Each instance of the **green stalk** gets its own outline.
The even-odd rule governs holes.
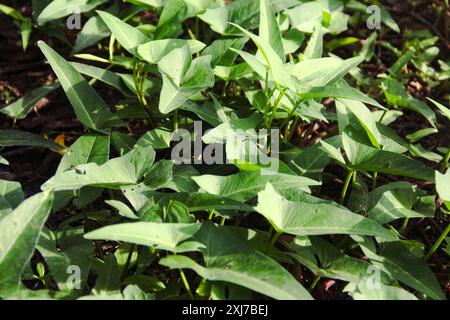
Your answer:
[[[269,253],[271,248],[274,247],[275,244],[278,239],[282,233],[280,232],[276,232],[272,237],[269,243],[268,244],[267,251],[266,249],[266,254]]]
[[[279,105],[285,93],[282,89],[276,101],[272,110],[272,113],[269,120],[268,127],[269,128],[271,127],[272,123]]]
[[[191,300],[195,300],[194,295],[193,295],[186,277],[183,270],[181,269],[179,269],[180,275],[186,290],[188,293]]]
[[[110,61],[113,61],[114,55],[114,45],[115,39],[114,35],[112,35],[110,36],[109,47],[109,57]]]
[[[436,241],[431,248],[424,258],[425,261],[428,261],[433,254],[439,247],[442,243],[446,237],[450,232],[450,223],[449,223],[446,228],[441,235]]]
[[[384,110],[384,111],[379,121],[381,124],[386,115],[388,111],[388,109]]]
[[[184,285],[185,288],[188,293],[191,300],[195,300],[195,298],[190,288],[189,282],[188,282],[184,272],[183,269],[180,268],[179,270],[180,276]],[[173,255],[175,256],[177,255],[174,251]]]
[[[313,291],[319,281],[320,281],[321,277],[322,276],[317,275],[313,282],[308,290],[311,292]]]
[[[177,132],[179,128],[178,119],[178,111],[177,108],[174,112],[173,120],[174,124],[174,131]]]
[[[341,193],[340,200],[340,204],[343,205],[345,200],[346,194],[351,181],[354,173],[354,171],[350,171],[347,176],[345,181],[344,186]]]
[[[269,99],[268,88],[268,82],[269,70],[267,67],[266,69],[265,84],[264,91],[266,99],[265,103],[264,120],[265,127],[268,128],[268,121],[269,105],[270,97]]]
[[[374,172],[372,179],[372,190],[374,190],[376,188],[377,184],[377,182],[378,172]]]
[[[406,228],[409,222],[409,218],[405,218],[405,219],[403,223],[399,232],[401,235],[405,235],[404,234],[406,230]]]
[[[449,149],[441,164],[441,172],[444,173],[445,173],[445,172],[447,168],[448,163],[450,159],[450,149]]]

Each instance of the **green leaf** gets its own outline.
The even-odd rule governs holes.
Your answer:
[[[310,186],[320,185],[320,183],[309,178],[298,176],[279,173],[272,175],[265,175],[258,171],[243,171],[234,175],[224,176],[203,175],[192,178],[203,190],[211,194],[219,195],[231,199],[244,202],[253,198],[262,190],[266,187],[266,184],[270,182],[277,190],[282,190],[288,188],[296,188],[302,190],[308,191]]]
[[[205,44],[201,42],[196,40],[174,39],[164,39],[162,40],[156,40],[148,42],[143,44],[138,47],[138,52],[141,57],[148,62],[152,64],[157,64],[163,58],[175,49],[183,48],[184,46],[188,45],[191,54],[194,54],[202,50],[205,46]]]
[[[45,139],[38,135],[29,132],[17,130],[4,129],[0,129],[0,146],[8,146],[6,147],[15,146],[21,146],[42,147],[51,149],[56,150],[61,150],[64,148],[50,140]]]
[[[17,120],[24,119],[31,110],[34,105],[41,99],[45,97],[49,94],[56,89],[60,87],[60,83],[55,83],[46,85],[45,85],[30,92],[26,94],[21,98],[4,108],[0,109],[0,112],[12,118]]]
[[[27,19],[20,24],[20,29],[22,41],[22,47],[25,52],[29,44],[29,40],[31,35],[32,27],[33,27],[32,22],[30,19]]]
[[[136,144],[136,140],[130,135],[120,132],[116,131],[111,133],[111,143],[114,147],[120,154],[124,154],[132,150],[133,148]]]
[[[83,229],[76,229],[56,233],[44,228],[40,235],[39,241],[36,248],[44,258],[49,268],[50,274],[55,281],[59,290],[66,291],[72,290],[72,297],[80,296],[83,292],[85,284],[87,280],[93,256],[92,253],[92,244],[82,237]],[[80,278],[74,277],[73,282],[69,281],[70,272],[75,271],[70,267],[79,266]]]
[[[0,4],[0,12],[4,13],[5,14],[18,21],[25,21],[26,19],[22,14],[13,8],[9,6],[3,5],[5,4]]]
[[[173,172],[173,167],[174,163],[170,160],[161,160],[154,164],[146,176],[143,182],[146,186],[154,190],[162,188],[170,182],[172,178]]]
[[[185,268],[194,270],[202,277],[212,281],[224,281],[233,283],[250,289],[276,299],[303,300],[311,300],[312,298],[308,291],[301,286],[293,276],[280,265],[270,258],[252,248],[244,242],[239,240],[229,232],[226,227],[220,227],[209,223],[203,225],[199,232],[195,236],[195,240],[204,245],[202,252],[204,257],[205,267],[199,264],[190,258],[185,256],[169,256],[160,260],[160,264],[174,269],[176,268],[181,269]]]
[[[73,53],[78,53],[82,51],[82,50],[91,46],[110,35],[110,32],[108,28],[104,23],[100,16],[91,17],[84,25],[82,29],[78,35],[74,46],[72,50]]]
[[[383,81],[382,86],[387,100],[391,105],[395,105],[410,109],[420,114],[429,121],[429,122],[435,128],[437,122],[435,114],[431,108],[425,103],[412,97],[405,89],[403,85],[398,81],[392,78],[388,78]]]
[[[314,31],[302,56],[306,59],[314,59],[321,58],[323,53],[323,38],[322,27],[321,25],[317,25],[314,29]]]
[[[352,282],[367,278],[369,275],[367,271],[371,265],[366,261],[351,257],[341,252],[331,244],[319,237],[296,237],[293,243],[290,244],[290,248],[296,251],[288,255],[304,265],[309,269],[317,276],[318,276]],[[311,241],[305,241],[305,238]],[[318,257],[318,261],[314,257]]]
[[[314,87],[320,87],[328,85],[332,85],[343,78],[350,70],[358,66],[362,61],[362,56],[355,57],[345,60],[334,57],[330,57],[314,59],[306,59],[301,61],[294,65],[292,72],[294,76],[298,78],[301,82]]]
[[[9,163],[5,158],[0,155],[0,164],[7,165],[9,165]]]
[[[210,64],[211,56],[202,56],[193,60],[192,59],[189,47],[187,45],[181,48],[173,50],[161,60],[158,65],[159,69],[163,77],[163,84],[160,96],[159,109],[162,113],[166,114],[178,108],[192,96],[214,85],[214,74]]]
[[[397,183],[387,184],[372,191],[366,195],[368,201],[368,205],[366,209],[368,213],[368,217],[382,224],[389,223],[397,219],[404,218],[411,218],[428,217],[432,218],[434,215],[434,210],[428,213],[415,210],[413,208],[417,201],[419,196],[423,194],[417,187],[405,182],[399,182]],[[360,198],[358,202],[364,202]]]
[[[260,8],[259,2],[254,0],[242,0],[240,1],[234,1],[223,6],[218,6],[209,8],[203,13],[198,15],[199,18],[210,25],[211,29],[216,32],[223,35],[235,35],[240,34],[240,31],[227,23],[232,22],[237,24],[248,30],[258,27],[258,20]]]
[[[42,41],[38,41],[38,45],[46,57],[57,76],[69,100],[72,105],[77,116],[80,121],[89,128],[99,131],[102,131],[114,122],[114,124],[121,124],[120,120],[109,110],[107,105],[83,77],[76,71],[74,67],[63,58],[55,51]]]
[[[450,170],[447,170],[446,174],[442,174],[437,171],[435,173],[436,185],[437,193],[439,194],[440,198],[444,200],[444,201],[449,211],[450,209]]]
[[[373,172],[378,172],[415,178],[430,181],[434,181],[434,171],[423,164],[404,155],[393,152],[377,149],[371,146],[368,140],[361,131],[353,129],[348,125],[342,134],[342,139],[345,152],[350,161],[349,167],[355,170],[359,170]]]
[[[184,248],[182,242],[191,238],[197,233],[200,228],[200,224],[163,223],[145,222],[136,222],[134,223],[126,223],[107,226],[85,234],[85,239],[96,240],[102,240],[123,241],[140,245],[152,247],[162,250],[166,250],[174,252],[183,252]],[[187,250],[191,252],[192,247],[186,246]]]
[[[58,173],[40,187],[44,190],[52,188],[57,191],[62,190],[74,190],[79,189],[85,186],[91,186],[113,188],[118,188],[121,186],[137,184],[141,178],[147,174],[151,167],[155,156],[155,151],[150,147],[145,148],[136,148],[129,152],[124,156],[112,159],[101,165],[94,163],[89,163],[75,166],[74,168]]]
[[[330,157],[328,153],[324,151],[321,144],[317,144],[303,150],[300,154],[294,157],[290,162],[291,168],[300,175],[312,178],[317,180],[320,178],[321,174],[330,161]],[[329,144],[335,148],[339,147],[341,145],[341,141],[340,136],[336,136],[323,140],[328,144]]]
[[[117,210],[120,215],[127,218],[132,219],[139,219],[139,217],[135,215],[135,213],[124,203],[120,201],[116,200],[106,200],[105,203]]]
[[[80,73],[87,76],[100,81],[108,85],[117,89],[126,96],[134,96],[134,93],[130,91],[126,85],[123,82],[121,75],[111,71],[104,69],[96,67],[75,62],[69,63]]]
[[[97,10],[97,12],[103,21],[110,30],[112,34],[116,39],[127,51],[136,56],[138,55],[138,47],[143,44],[151,40],[144,34],[144,33],[128,24],[124,22],[120,19],[109,13],[104,11]]]
[[[53,191],[47,191],[38,194],[26,200],[11,213],[0,219],[0,272],[2,276],[0,280],[0,295],[3,296],[13,292],[19,288],[21,275],[33,253],[35,247],[39,237],[40,232],[50,212],[53,199]]]
[[[211,55],[211,66],[214,67],[218,65],[221,66],[227,66],[232,67],[235,59],[237,55],[237,53],[230,50],[231,49],[241,50],[246,42],[247,42],[248,38],[244,37],[238,37],[240,38],[222,39],[218,39],[214,41],[207,47],[202,51],[202,55]]]
[[[0,180],[0,196],[1,196],[6,200],[9,205],[11,209],[15,209],[21,203],[24,201],[24,195],[22,190],[21,185],[19,182],[3,180]]]
[[[260,36],[256,36],[256,35],[244,29],[240,26],[232,23],[231,24],[240,30],[252,40],[258,48],[263,56],[265,64],[269,70],[269,71],[272,76],[274,81],[285,88],[289,88],[294,91],[296,89],[292,78],[282,60],[268,42]],[[261,73],[256,70],[258,74]],[[265,74],[265,72],[262,73]]]
[[[109,151],[110,139],[108,135],[92,134],[86,134],[77,139],[68,149],[61,160],[56,172],[58,173],[63,172],[75,166],[90,163],[95,163],[102,166],[109,158],[110,149]]]
[[[391,66],[388,70],[390,74],[394,77],[396,77],[400,76],[400,73],[404,66],[408,64],[410,60],[414,57],[414,52],[411,50],[409,50],[401,56],[395,63],[395,64]]]
[[[388,239],[396,239],[393,234],[374,221],[353,213],[344,207],[332,202],[314,197],[300,191],[285,190],[281,193],[288,196],[287,198],[277,192],[269,182],[264,190],[258,193],[258,206],[254,208],[271,222],[272,225],[277,231],[297,235],[351,234],[370,235]]]
[[[424,128],[426,129],[421,129],[410,134],[405,137],[412,143],[414,143],[422,139],[423,138],[428,136],[432,134],[438,133],[438,130],[435,128]]]
[[[344,99],[340,99],[337,104],[337,108],[339,108],[338,104],[342,104],[346,108],[355,115],[357,119],[366,132],[373,146],[380,148],[383,140],[382,136],[377,127],[376,122],[370,110],[361,102],[353,100]]]
[[[400,28],[387,9],[383,7],[381,7],[381,18],[383,23],[391,29],[396,32],[399,33],[401,32]]]
[[[370,260],[373,264],[394,278],[436,300],[445,300],[445,297],[435,276],[428,267],[422,258],[417,257],[398,241],[384,243],[379,254],[373,251],[372,246],[368,245],[367,241],[361,240],[358,236],[354,238],[361,247],[364,253]]]
[[[274,50],[282,61],[285,61],[285,56],[281,34],[275,15],[275,13],[271,5],[269,0],[260,0],[260,8],[259,31],[259,36],[267,42]]]
[[[156,150],[169,148],[171,140],[173,136],[173,132],[162,129],[157,128],[146,132],[145,134],[140,137],[136,144],[138,146],[144,147],[147,146],[152,146]]]
[[[76,8],[76,13],[81,12],[80,13],[89,11],[102,4],[109,0],[71,0],[70,3],[66,0],[54,0],[49,3],[42,11],[37,18],[37,22],[41,25],[53,20],[65,17],[75,13],[73,8]]]
[[[450,120],[450,109],[449,109],[443,105],[429,98],[426,99],[430,100],[444,115],[445,116]]]
[[[96,280],[95,286],[93,290],[95,294],[100,294],[98,295],[106,294],[112,291],[120,290],[120,280],[121,274],[119,266],[116,258],[114,254],[110,253],[106,257],[106,259],[100,271],[98,278]]]
[[[322,25],[324,31],[337,34],[347,29],[347,24],[348,16],[342,13],[343,7],[343,3],[340,1],[309,1],[305,2],[302,2],[292,8],[290,8],[285,11],[290,20],[290,24],[295,28],[306,33],[312,33],[314,29],[317,25]],[[299,2],[295,2],[296,5]]]
[[[380,283],[376,284],[375,287],[368,287],[368,281],[360,281],[362,282],[348,284],[344,291],[346,292],[355,300],[384,300],[382,301],[390,300],[388,301],[397,300],[418,300],[416,296],[405,290],[399,287],[392,286]]]
[[[247,212],[253,211],[252,207],[241,202],[224,197],[205,193],[197,193],[193,192],[189,193],[185,192],[169,193],[161,193],[150,190],[141,191],[140,197],[134,199],[133,204],[135,208],[141,209],[148,199],[153,197],[155,201],[165,207],[171,201],[177,201],[185,204],[188,208],[189,212],[193,212],[217,210],[237,210]],[[129,196],[129,189],[124,189],[125,196]]]
[[[318,98],[328,98],[326,97],[341,98],[348,99],[358,101],[374,106],[384,109],[384,107],[382,106],[375,100],[355,89],[348,86],[325,86],[321,87],[313,87],[307,88],[298,94],[301,99]]]
[[[161,281],[156,277],[151,276],[141,274],[143,275],[133,275],[126,278],[122,283],[124,285],[135,285],[145,292],[156,292],[164,290],[166,287],[162,281]]]

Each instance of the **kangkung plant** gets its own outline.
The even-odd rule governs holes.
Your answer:
[[[2,4],[0,10],[13,18],[22,29],[23,49],[27,49],[31,33],[52,30],[44,41],[36,43],[58,80],[28,92],[20,99],[0,109],[12,127],[0,130],[1,151],[24,146],[49,149],[62,155],[58,166],[37,194],[25,197],[20,182],[0,180],[0,299],[100,299],[315,299],[319,285],[332,278],[338,296],[356,299],[445,299],[445,280],[437,277],[431,261],[436,255],[449,261],[450,145],[429,151],[418,141],[449,128],[450,112],[443,101],[420,99],[407,90],[408,76],[404,71],[408,68],[434,88],[448,81],[448,60],[436,63],[438,38],[430,34],[410,34],[405,46],[398,48],[379,38],[376,31],[367,39],[340,36],[368,16],[365,1],[311,0],[138,0],[120,1],[56,0],[34,2],[32,18]],[[33,112],[35,103],[53,92],[65,93],[83,130],[70,146],[21,128],[19,123]],[[408,237],[407,228],[419,220],[434,220],[441,232],[427,244],[418,237]],[[377,59],[376,46],[389,50],[396,60],[376,77],[365,75],[363,65]],[[406,136],[392,129],[406,111],[424,119],[427,125]],[[379,4],[382,29],[395,34],[401,30],[386,8]],[[74,42],[66,38],[67,26],[82,18],[83,25]],[[307,138],[318,125],[333,128],[320,138]],[[114,103],[102,96],[106,89],[113,93]],[[0,158],[1,166],[9,166],[6,154]],[[359,50],[344,50],[354,44]]]

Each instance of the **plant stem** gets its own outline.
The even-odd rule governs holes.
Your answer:
[[[269,105],[270,97],[269,99],[268,88],[268,83],[269,69],[267,68],[266,67],[265,84],[264,91],[266,99],[265,103],[264,120],[264,122],[267,129],[268,127],[268,119]]]
[[[188,293],[191,300],[195,300],[194,295],[193,295],[188,282],[183,270],[181,269],[179,269],[180,275],[181,277],[186,290]]]
[[[384,111],[379,121],[381,124],[386,115],[388,111],[388,109],[384,110]]]
[[[372,190],[374,190],[376,188],[377,184],[377,182],[378,172],[374,172],[372,179]]]
[[[214,216],[214,210],[211,210],[208,217],[208,220],[212,220]]]
[[[270,249],[274,246],[276,242],[282,233],[280,232],[276,232],[272,237],[269,243],[267,248],[266,253],[269,253]]]
[[[276,101],[272,110],[272,113],[269,120],[268,127],[269,129],[272,124],[274,118],[279,105],[285,93],[284,91],[280,91],[279,95]]]
[[[109,57],[110,61],[113,61],[114,55],[114,45],[115,39],[114,35],[112,35],[110,36],[109,47]]]
[[[312,292],[319,281],[320,281],[321,277],[322,276],[317,275],[313,282],[312,283],[309,289],[307,289],[311,292]]]
[[[177,108],[174,112],[173,120],[174,124],[174,131],[177,132],[179,128],[178,119],[178,111]]]
[[[180,268],[179,270],[180,276],[184,285],[185,288],[188,293],[191,300],[195,300],[194,296],[190,288],[189,282],[188,282],[184,272],[183,269]],[[174,251],[173,255],[175,256],[177,255]]]
[[[409,221],[409,218],[405,218],[404,222],[403,223],[399,232],[402,235],[404,235],[407,226]]]
[[[424,258],[427,262],[429,259],[433,254],[439,247],[442,243],[450,231],[450,223],[449,223],[446,228],[441,235],[436,241],[431,248]]]
[[[441,164],[441,172],[444,173],[445,173],[445,172],[447,168],[448,163],[450,159],[450,149],[449,149]]]
[[[343,205],[345,200],[346,194],[350,183],[353,175],[354,173],[354,171],[350,171],[347,176],[345,181],[344,186],[341,193],[340,200],[340,204]]]

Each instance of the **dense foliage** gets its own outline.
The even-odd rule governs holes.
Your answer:
[[[28,90],[17,100],[3,86],[0,135],[2,173],[33,156],[14,157],[16,150],[36,150],[59,163],[48,175],[37,173],[40,190],[24,190],[20,180],[0,179],[0,298],[120,299],[446,299],[449,278],[450,146],[448,96],[449,65],[447,30],[424,26],[418,30],[396,22],[392,3],[375,1],[380,20],[379,30],[368,30],[369,19],[376,23],[377,11],[369,11],[373,1],[351,0],[138,0],[118,1],[96,0],[49,0],[32,2],[32,12],[24,13],[10,3],[0,5],[0,12],[20,31],[23,56],[37,45],[55,76]],[[27,129],[26,121],[40,113],[36,105],[55,96],[72,107],[77,123],[68,130]],[[448,28],[448,2],[432,8]],[[240,162],[235,150],[258,150],[259,157]],[[258,133],[263,143],[242,136],[242,132]],[[217,161],[209,164],[206,150]],[[73,121],[71,109],[64,120]],[[195,130],[201,120],[201,132]]]

